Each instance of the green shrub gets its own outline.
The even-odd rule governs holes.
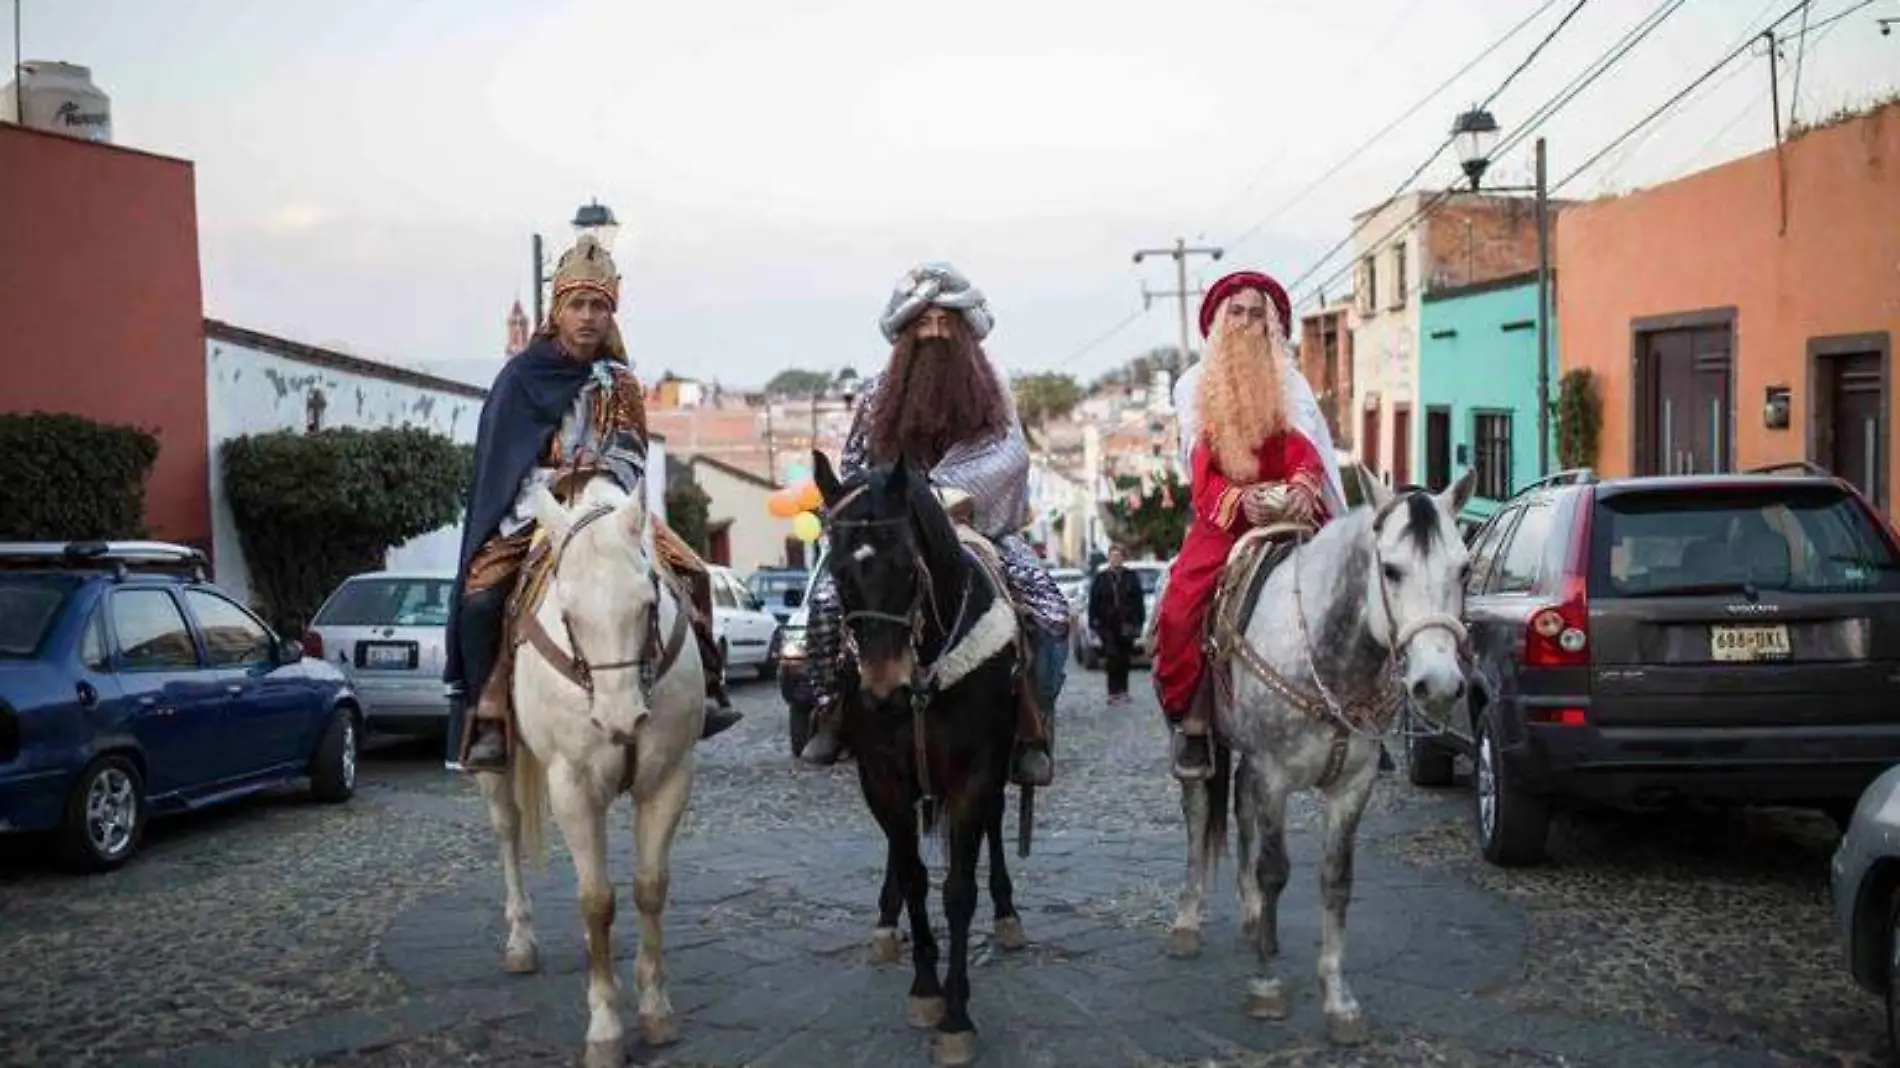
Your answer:
[[[151,431],[128,426],[101,424],[74,414],[38,412],[0,415],[0,540],[61,541],[89,539],[134,539],[150,536],[143,523],[145,485],[159,453],[159,438]]]
[[[1596,466],[1602,422],[1602,403],[1594,373],[1586,368],[1576,368],[1566,373],[1561,380],[1556,412],[1558,461],[1561,469],[1568,469]]]
[[[241,539],[255,594],[274,626],[288,634],[300,633],[328,593],[347,576],[383,567],[388,549],[461,519],[472,471],[472,449],[426,430],[406,427],[374,430],[338,429],[306,434],[284,431],[232,439],[222,446],[225,489]]]

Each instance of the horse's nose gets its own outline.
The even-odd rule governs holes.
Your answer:
[[[1422,677],[1414,681],[1411,687],[1411,694],[1414,699],[1418,701],[1423,701],[1427,699],[1429,695],[1429,686],[1427,680]]]

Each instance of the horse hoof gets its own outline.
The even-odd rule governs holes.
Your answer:
[[[946,1068],[971,1064],[976,1060],[975,1033],[967,1031],[955,1033],[940,1033],[936,1036],[933,1051],[933,1058],[936,1065]]]
[[[1170,932],[1167,948],[1168,955],[1176,959],[1193,959],[1198,957],[1202,950],[1202,937],[1199,930],[1191,928],[1175,928]]]
[[[890,928],[881,928],[874,931],[872,942],[872,963],[880,965],[892,965],[899,962],[901,946],[897,930]]]
[[[1028,941],[1019,916],[1009,916],[997,920],[995,924],[994,941],[1001,950],[1012,952],[1021,950],[1027,947]]]
[[[946,1000],[942,997],[913,997],[909,998],[908,1011],[908,1021],[911,1026],[919,1029],[934,1028],[942,1021],[946,1013]]]
[[[1365,1044],[1369,1039],[1369,1027],[1361,1013],[1328,1015],[1326,1021],[1328,1039],[1331,1043],[1341,1046],[1357,1046]]]
[[[679,1029],[676,1017],[669,1015],[660,1016],[641,1015],[636,1022],[642,1038],[647,1045],[657,1047],[671,1045],[679,1040]]]
[[[584,1058],[584,1068],[623,1068],[625,1061],[625,1053],[622,1039],[587,1042]]]
[[[503,969],[506,974],[529,975],[538,972],[538,953],[536,947],[531,945],[524,948],[507,950],[504,956]]]
[[[1276,980],[1257,980],[1250,983],[1246,1009],[1248,1017],[1259,1020],[1280,1021],[1287,1017],[1288,1009],[1283,986]]]

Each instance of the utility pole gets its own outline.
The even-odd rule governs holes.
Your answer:
[[[1179,302],[1179,321],[1181,362],[1184,368],[1190,355],[1190,318],[1188,306],[1187,258],[1192,255],[1207,255],[1217,262],[1225,251],[1218,247],[1189,247],[1183,238],[1178,238],[1172,248],[1147,249],[1137,250],[1133,255],[1133,262],[1139,264],[1148,256],[1166,255],[1174,259],[1177,270],[1177,288],[1172,293],[1162,294],[1176,296]]]
[[[24,127],[24,75],[21,14],[24,0],[15,0],[14,9],[15,55],[15,80],[16,124]]]
[[[544,322],[544,309],[543,290],[546,279],[545,272],[546,263],[543,248],[543,238],[538,232],[532,235],[532,271],[534,319],[531,332],[540,330]]]
[[[1787,203],[1785,161],[1779,100],[1778,77],[1778,39],[1772,29],[1763,32],[1762,37],[1766,42],[1771,76],[1771,104],[1775,139],[1780,217],[1780,233],[1785,236],[1787,225]]]
[[[1178,298],[1182,305],[1183,315],[1182,327],[1184,342],[1187,336],[1186,331],[1187,326],[1185,309],[1187,298],[1204,295],[1206,290],[1198,285],[1191,289],[1149,290],[1144,283],[1142,291],[1144,310],[1151,308],[1153,300],[1160,298]],[[1187,369],[1189,354],[1184,348],[1175,371],[1177,377]]]
[[[1551,407],[1549,373],[1550,296],[1549,291],[1550,259],[1550,236],[1545,139],[1539,136],[1535,143],[1535,205],[1538,249],[1537,328],[1538,375],[1537,380],[1539,478],[1550,474],[1550,423]]]

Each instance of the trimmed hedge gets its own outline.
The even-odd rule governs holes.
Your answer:
[[[0,415],[0,540],[57,541],[92,539],[136,539],[150,536],[143,522],[145,486],[161,448],[156,433],[135,427],[99,423],[74,414],[38,412]]]
[[[1601,397],[1593,371],[1586,368],[1575,368],[1562,376],[1556,408],[1558,464],[1563,470],[1596,466],[1603,418]]]
[[[307,434],[285,431],[235,438],[221,447],[225,486],[251,575],[254,592],[274,626],[288,634],[300,633],[325,597],[349,575],[383,567],[388,549],[461,519],[472,472],[472,449],[426,430],[406,427],[374,430],[336,429]]]

